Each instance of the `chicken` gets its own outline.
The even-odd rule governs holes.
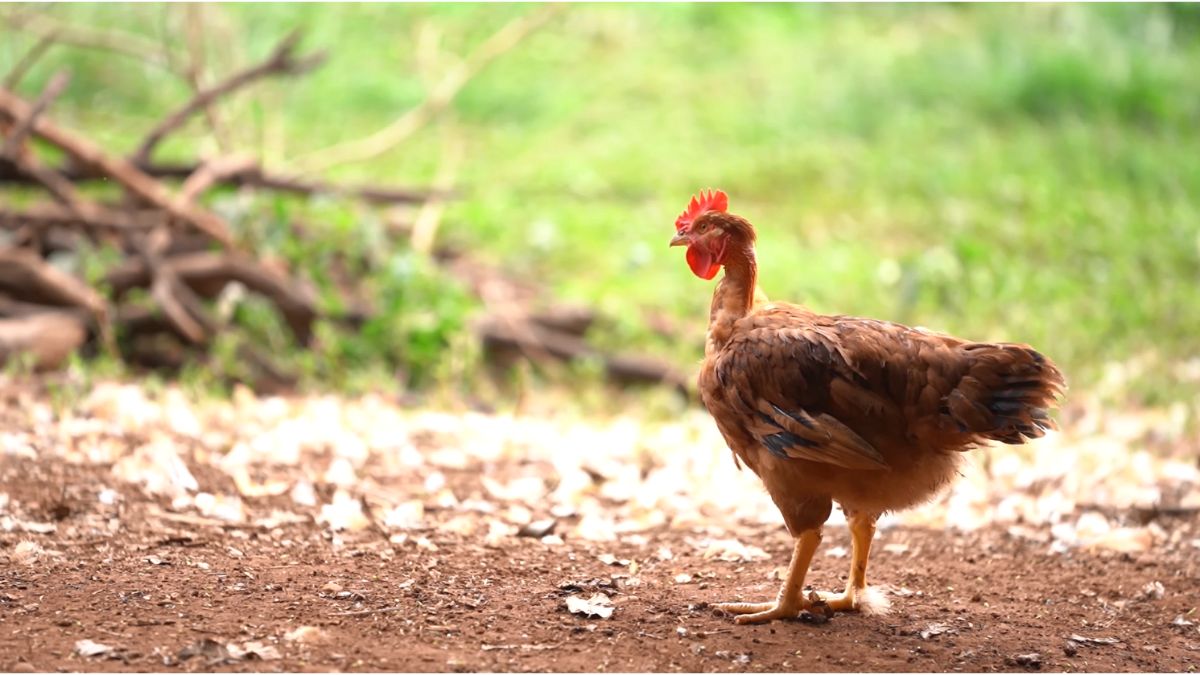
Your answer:
[[[697,194],[677,220],[672,246],[687,246],[686,261],[694,274],[709,281],[725,268],[712,300],[709,329],[698,383],[702,398],[734,456],[735,464],[748,466],[763,482],[795,542],[789,570],[775,601],[758,603],[724,603],[717,607],[735,615],[739,624],[792,618],[821,601],[835,611],[884,609],[881,594],[868,594],[865,571],[878,516],[927,501],[954,479],[965,451],[989,440],[1017,445],[1054,427],[1048,413],[1066,387],[1061,371],[1048,359],[1025,344],[977,343],[884,321],[817,314],[797,305],[768,301],[756,284],[755,228],[745,219],[727,212],[728,198],[722,191]],[[847,587],[841,594],[804,594],[805,576],[835,501],[846,513],[853,546]]]

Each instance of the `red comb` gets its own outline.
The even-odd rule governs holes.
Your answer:
[[[728,198],[726,193],[720,190],[710,190],[706,191],[702,190],[695,196],[693,196],[687,208],[677,219],[675,224],[678,231],[691,224],[694,219],[701,214],[709,210],[724,212],[728,209]]]

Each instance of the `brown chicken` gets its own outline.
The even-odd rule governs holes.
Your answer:
[[[1063,376],[1050,360],[1026,345],[975,343],[894,323],[854,317],[819,315],[797,305],[768,301],[756,285],[755,230],[747,220],[727,212],[728,199],[722,191],[701,192],[677,220],[672,246],[686,246],[688,267],[698,276],[709,281],[723,266],[726,271],[713,296],[705,355],[698,381],[702,398],[734,455],[760,477],[796,541],[787,576],[774,602],[718,604],[719,609],[738,615],[738,624],[794,617],[821,601],[834,610],[873,609],[864,574],[877,519],[883,513],[916,505],[931,498],[955,477],[964,451],[989,440],[1017,445],[1054,427],[1048,413],[1065,387]],[[852,562],[844,593],[804,596],[805,577],[835,500],[845,512],[852,540]]]

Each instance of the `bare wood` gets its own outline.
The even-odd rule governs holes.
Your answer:
[[[369,160],[385,153],[396,147],[434,118],[450,105],[464,86],[495,59],[512,49],[562,10],[560,5],[549,4],[541,6],[532,13],[509,22],[486,40],[459,64],[447,72],[422,102],[385,127],[366,137],[342,143],[296,158],[293,162],[305,172],[317,173],[339,165]]]
[[[267,172],[260,167],[255,170],[220,177],[214,184],[237,187],[251,187],[305,195],[326,195],[361,199],[374,204],[422,203],[431,198],[452,199],[456,194],[451,191],[440,192],[430,190],[364,185],[343,185],[312,179]],[[202,164],[159,164],[137,163],[136,167],[148,176],[160,179],[186,179],[202,168]],[[72,182],[81,182],[104,178],[106,174],[92,167],[70,165],[61,168],[59,173]],[[13,182],[22,183],[33,182],[29,176],[10,170],[0,157],[0,182]]]
[[[237,282],[271,300],[287,322],[299,341],[307,344],[311,337],[311,326],[317,315],[315,298],[305,288],[283,275],[273,271],[246,256],[211,252],[202,252],[173,256],[165,259],[182,282],[201,297],[215,298],[228,283]],[[130,260],[110,270],[106,277],[115,297],[120,297],[133,288],[147,286],[152,280],[151,272],[142,261]]]
[[[445,208],[445,201],[440,195],[451,191],[464,154],[464,144],[460,138],[449,138],[446,143],[446,148],[442,156],[442,160],[432,186],[434,192],[421,208],[414,222],[410,241],[413,249],[424,255],[432,254],[436,237]]]
[[[15,158],[20,151],[34,123],[61,94],[70,80],[70,74],[66,71],[60,71],[52,77],[27,114],[18,119],[9,132],[1,153],[6,157]]]
[[[647,384],[664,383],[672,385],[686,395],[688,391],[688,379],[668,364],[653,358],[633,355],[605,355],[589,345],[579,337],[543,327],[523,317],[501,317],[494,314],[485,318],[477,324],[476,329],[488,351],[518,351],[525,354],[541,354],[561,361],[571,361],[587,358],[598,358],[604,363],[607,376],[619,383],[634,383]]]
[[[264,76],[276,74],[295,74],[302,73],[319,65],[326,58],[322,52],[298,60],[294,58],[293,52],[300,37],[299,32],[293,32],[280,42],[265,61],[239,72],[219,83],[200,91],[190,100],[166,118],[150,132],[134,155],[134,160],[140,162],[148,161],[156,146],[171,132],[179,128],[187,119],[222,96],[230,93]]]
[[[78,307],[86,310],[94,316],[101,318],[107,315],[108,307],[104,299],[85,283],[47,263],[31,251],[12,249],[0,249],[0,289],[17,299],[28,302],[65,307]]]
[[[188,3],[184,5],[185,17],[185,38],[188,63],[185,69],[185,76],[195,95],[201,94],[205,88],[206,52],[205,48],[206,26],[204,5],[199,3]],[[222,122],[213,101],[210,100],[204,104],[203,110],[210,129],[219,149],[223,152],[227,152],[230,146],[228,131]]]
[[[55,42],[58,32],[56,29],[38,37],[35,43],[18,61],[6,76],[3,82],[4,87],[11,90],[15,89],[32,67],[46,52]]]
[[[232,238],[223,220],[207,210],[189,203],[173,195],[157,181],[138,169],[127,160],[109,155],[89,140],[54,124],[43,117],[33,122],[33,133],[64,150],[78,162],[93,166],[122,185],[135,195],[165,211],[172,216],[189,223],[226,246],[233,246]],[[0,89],[0,113],[12,119],[19,119],[29,114],[30,109],[28,104],[6,89]]]
[[[66,24],[57,21],[43,12],[20,14],[10,11],[4,17],[8,25],[43,39],[51,37],[54,43],[105,51],[129,57],[170,72],[174,72],[162,49],[156,43],[135,33]]]
[[[52,227],[82,227],[92,229],[111,231],[133,230],[138,231],[147,230],[166,222],[166,217],[158,210],[120,210],[101,207],[85,208],[83,213],[59,205],[47,203],[34,205],[24,210],[0,205],[0,229],[15,229],[28,225],[41,228]]]
[[[225,181],[237,176],[258,171],[258,165],[254,158],[247,156],[231,156],[207,161],[198,167],[196,171],[187,178],[181,187],[180,192],[181,198],[188,202],[195,202],[201,195],[215,184]]]
[[[86,341],[87,329],[84,321],[68,312],[51,312],[35,313],[13,318],[0,318],[0,365],[11,358],[24,354],[32,355],[34,367],[39,370],[53,369],[61,366],[71,354]]]

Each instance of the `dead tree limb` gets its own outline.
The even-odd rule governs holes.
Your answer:
[[[300,38],[299,32],[293,32],[280,42],[265,61],[239,72],[217,84],[199,91],[194,97],[166,118],[148,134],[133,157],[135,162],[145,162],[149,160],[155,148],[164,137],[181,126],[195,113],[204,109],[218,98],[234,91],[260,78],[271,75],[299,74],[311,69],[323,62],[325,55],[321,52],[298,60],[294,58],[293,52]]]
[[[456,193],[452,191],[423,190],[365,185],[341,185],[318,180],[267,172],[260,167],[253,170],[221,177],[215,184],[232,187],[249,187],[303,195],[325,195],[360,199],[373,204],[423,203],[430,198],[453,199]],[[154,164],[135,164],[140,171],[153,178],[160,179],[186,179],[201,169],[202,164]],[[59,172],[69,180],[76,183],[106,178],[105,174],[93,167],[71,165],[62,167]],[[29,176],[13,171],[0,162],[0,182],[28,183],[33,181]]]
[[[0,319],[0,365],[9,359],[22,354],[32,354],[33,367],[38,370],[59,368],[72,352],[82,346],[87,337],[86,323],[68,312],[52,311]]]
[[[35,122],[45,111],[63,92],[70,79],[70,74],[66,71],[59,71],[52,78],[29,110],[27,114],[16,120],[5,141],[2,152],[5,157],[13,158],[20,152]]]
[[[170,194],[166,188],[125,159],[111,156],[87,139],[41,118],[34,121],[32,128],[35,135],[60,148],[81,163],[93,166],[120,184],[133,194],[165,211],[170,215],[192,225],[226,246],[233,246],[233,240],[223,220],[212,213]],[[6,89],[0,89],[0,114],[14,120],[18,120],[30,113],[30,105]]]
[[[193,203],[206,191],[215,184],[226,181],[238,176],[259,171],[257,162],[250,156],[231,156],[207,161],[202,164],[185,180],[180,189],[180,195],[183,200]]]
[[[14,91],[32,67],[54,44],[58,33],[55,28],[45,34],[40,36],[35,43],[18,61],[6,76],[3,82],[4,87]]]
[[[165,258],[181,281],[199,296],[209,298],[216,297],[227,284],[236,282],[264,296],[273,303],[288,324],[299,342],[306,344],[311,340],[313,322],[318,315],[315,298],[304,287],[245,256],[225,253],[199,252]],[[152,271],[141,261],[129,260],[109,271],[106,278],[115,298],[119,298],[133,288],[144,287],[151,283]]]
[[[108,304],[98,293],[81,281],[49,264],[31,251],[14,249],[0,249],[0,290],[21,301],[61,307],[76,307],[84,309],[100,321],[108,314]]]
[[[539,354],[541,361],[548,357],[563,361],[573,361],[586,358],[600,359],[609,378],[619,383],[669,384],[688,396],[688,379],[668,364],[653,358],[633,355],[610,355],[599,352],[580,337],[548,328],[524,317],[492,315],[480,319],[475,329],[482,339],[485,350],[502,353]]]
[[[428,123],[451,104],[464,86],[495,59],[514,48],[523,40],[561,11],[561,5],[547,4],[529,14],[510,21],[483,42],[459,64],[447,72],[422,102],[385,127],[366,137],[344,142],[297,158],[293,161],[305,172],[317,173],[342,164],[365,161],[390,151]]]
[[[166,217],[158,210],[120,210],[104,208],[85,208],[83,213],[59,205],[47,203],[32,206],[22,210],[0,205],[0,229],[15,229],[29,225],[40,228],[57,227],[79,228],[106,231],[146,231],[165,223]]]

